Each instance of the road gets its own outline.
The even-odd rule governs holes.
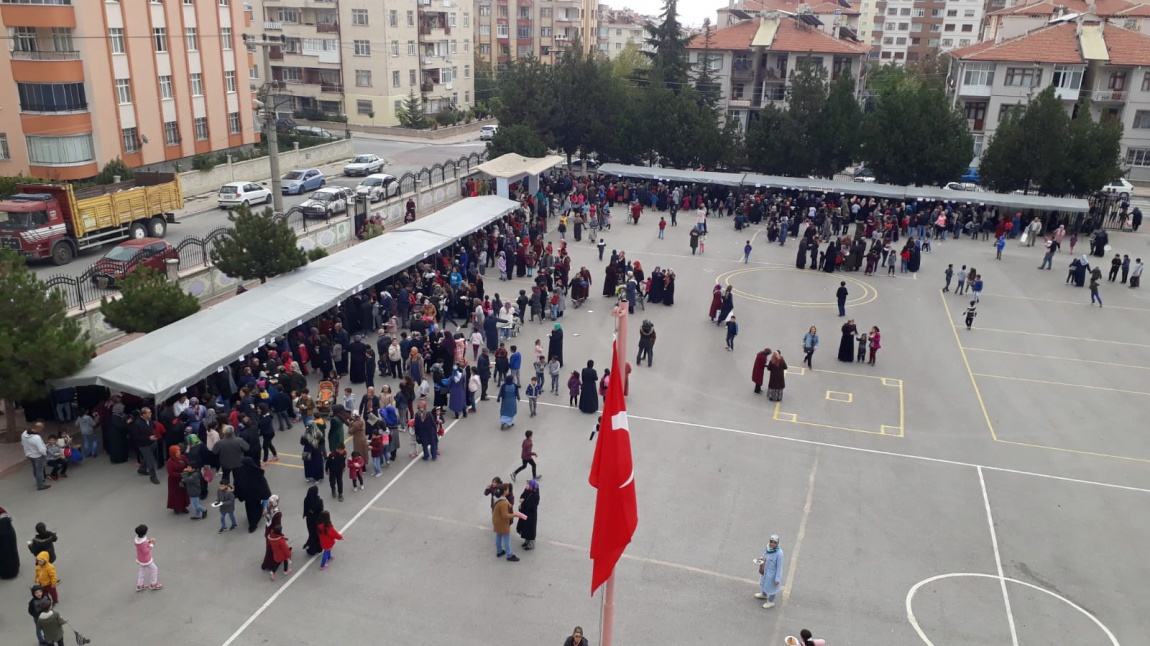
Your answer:
[[[383,172],[398,176],[410,171],[415,171],[449,159],[453,160],[474,152],[481,152],[485,147],[476,134],[474,139],[462,142],[437,144],[417,143],[384,139],[369,135],[353,135],[356,153],[374,153],[389,161]],[[227,212],[216,208],[214,194],[192,200],[183,211],[177,213],[176,222],[170,226],[167,238],[174,246],[186,237],[202,237],[215,229],[229,224]],[[94,261],[105,253],[108,247],[88,250],[67,265],[57,267],[49,262],[36,263],[31,268],[41,280],[57,275],[75,276],[84,272]],[[328,174],[328,185],[343,186],[356,186],[362,178]],[[304,201],[307,196],[284,196],[284,207],[287,209]],[[340,171],[333,165],[328,173]],[[284,168],[284,173],[292,169]]]

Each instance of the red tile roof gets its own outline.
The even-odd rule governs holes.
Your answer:
[[[801,26],[793,19],[782,16],[779,20],[779,26],[769,50],[773,51],[788,52],[801,52],[854,55],[864,55],[870,50],[864,45],[847,40],[835,38],[813,27]],[[717,50],[748,50],[759,28],[761,19],[742,21],[729,27],[713,31],[711,48]],[[705,48],[705,40],[702,34],[696,36],[688,43],[688,48],[698,50]]]
[[[998,43],[986,41],[947,52],[956,59],[972,61],[1031,62],[1035,63],[1080,64],[1085,62],[1080,49],[1076,23],[1064,23],[1041,28],[1015,38]],[[1126,66],[1150,66],[1150,36],[1105,23],[1102,34],[1106,44],[1111,64]]]
[[[1027,16],[1053,16],[1057,6],[1064,7],[1067,13],[1089,13],[1101,17],[1107,17],[1121,15],[1123,11],[1129,10],[1142,4],[1133,2],[1129,0],[1096,0],[1094,10],[1091,11],[1086,0],[1038,0],[1033,2],[1022,2],[990,13],[991,16],[1020,15]]]
[[[801,0],[744,0],[737,8],[746,11],[785,11],[793,13],[797,13],[800,6],[805,5],[809,6],[815,15],[832,15],[837,11],[843,15],[859,15],[859,9],[852,7],[846,7],[834,0],[815,0],[808,2]]]

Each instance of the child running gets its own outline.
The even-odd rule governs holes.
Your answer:
[[[329,561],[333,560],[332,550],[336,541],[343,539],[342,535],[332,524],[329,511],[323,511],[320,518],[320,522],[317,525],[317,532],[322,550],[320,570],[325,570]]]

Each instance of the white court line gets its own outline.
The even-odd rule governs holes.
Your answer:
[[[809,475],[807,490],[800,522],[793,549],[789,559],[790,563],[781,597],[782,604],[775,622],[775,628],[769,643],[774,644],[781,643],[780,634],[784,623],[783,619],[788,601],[793,589],[801,547],[805,537],[806,529],[813,503],[813,495],[821,448],[817,449]]]
[[[316,559],[320,555],[316,555],[309,558],[296,572],[291,578],[286,581],[228,637],[222,646],[230,646],[289,588],[296,582]],[[417,463],[421,461],[418,457],[413,459],[375,495],[340,529],[340,533],[347,533],[360,517],[371,507],[400,479]],[[448,433],[459,420],[455,419],[445,428],[444,435]]]
[[[834,448],[848,451],[887,456],[947,465],[971,468],[980,468],[991,471],[1108,488],[1146,494],[1150,494],[1150,488],[1145,488],[1076,478],[1009,468],[983,465],[955,460],[867,448],[745,430],[706,425],[676,420],[640,416],[629,413],[628,419],[632,419],[705,429],[820,447]],[[539,405],[568,409],[566,405],[539,402]]]
[[[986,487],[982,467],[978,467],[977,471],[978,475],[992,543],[997,572],[1006,611],[1011,638],[1013,646],[1018,646],[1018,637],[1014,618],[1009,596],[1006,586],[997,537]]]

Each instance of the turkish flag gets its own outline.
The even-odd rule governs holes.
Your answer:
[[[610,577],[618,560],[631,540],[637,525],[637,509],[633,465],[622,374],[616,344],[613,348],[612,365],[594,457],[588,482],[597,489],[596,504],[590,554],[593,561],[592,594]]]

